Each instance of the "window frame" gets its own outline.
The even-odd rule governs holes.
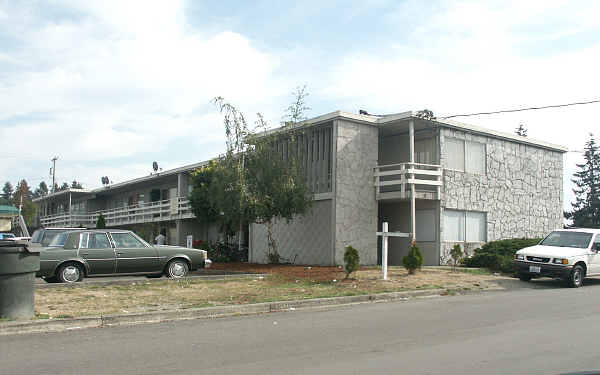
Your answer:
[[[472,243],[480,243],[487,242],[488,227],[487,226],[487,212],[481,211],[466,210],[450,209],[445,208],[443,213],[444,227],[444,231],[443,242],[449,242]],[[474,241],[468,239],[470,238],[468,230],[467,220],[469,213],[474,214],[479,214],[483,215],[483,232],[484,238],[480,240]],[[461,235],[458,236],[460,238],[462,234],[462,239],[447,239],[448,231],[448,227],[446,224],[446,216],[448,212],[459,213],[463,224],[463,230]]]
[[[448,148],[446,146],[444,158],[446,161],[444,168],[448,170],[461,172],[484,176],[487,175],[487,143],[476,141],[468,140],[450,136],[445,137],[445,143],[453,142],[457,141],[462,143],[462,169],[452,168],[448,166],[448,159],[447,152]],[[467,155],[469,147],[468,144],[475,144],[483,146],[483,172],[468,170]]]

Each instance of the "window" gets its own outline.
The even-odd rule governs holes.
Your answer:
[[[435,210],[431,209],[431,210],[415,210],[416,240],[419,242],[434,242],[436,239]]]
[[[111,248],[107,235],[103,233],[83,233],[81,243],[81,248],[95,249],[102,249]]]
[[[478,174],[486,174],[486,145],[480,142],[466,141],[455,138],[448,137],[446,140],[446,149],[445,153],[446,159],[446,168]]]
[[[487,237],[486,232],[486,214],[482,212],[451,210],[444,210],[444,240],[452,242],[485,242]]]
[[[78,248],[80,236],[79,233],[70,233],[63,247],[65,249],[76,249]]]
[[[593,244],[592,247],[593,251],[594,250],[600,251],[600,234],[597,234]]]
[[[115,244],[115,247],[120,248],[128,248],[145,247],[142,242],[141,242],[130,233],[111,233],[111,235]]]

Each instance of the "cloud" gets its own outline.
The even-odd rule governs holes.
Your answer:
[[[46,160],[56,153],[75,179],[82,175],[73,165],[78,161],[92,163],[128,157],[133,161],[145,154],[161,152],[166,160],[175,153],[179,159],[186,159],[181,150],[169,152],[170,145],[182,139],[190,140],[199,139],[206,143],[222,139],[221,119],[209,100],[220,94],[243,108],[259,107],[279,92],[278,86],[272,83],[272,75],[278,64],[278,58],[254,47],[252,41],[241,34],[225,30],[209,34],[190,28],[186,22],[183,1],[112,1],[92,2],[66,1],[57,6],[47,5],[43,10],[39,5],[29,8],[25,5],[0,4],[0,15],[8,13],[23,16],[10,19],[0,27],[0,34],[9,40],[0,56],[0,70],[10,70],[10,74],[0,76],[0,138],[13,140],[4,149],[11,154],[26,152],[28,156]],[[22,174],[17,165],[3,161],[0,166],[0,174],[11,179]],[[196,155],[198,161],[214,156],[201,152]],[[129,178],[135,171],[128,171]]]

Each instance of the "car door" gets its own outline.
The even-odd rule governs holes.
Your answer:
[[[116,273],[147,273],[160,271],[158,255],[157,251],[153,247],[149,247],[129,232],[111,232],[110,234],[115,245],[116,259]]]
[[[89,266],[89,275],[111,274],[115,272],[116,259],[115,255],[115,251],[110,242],[106,233],[98,232],[91,232],[87,233],[83,233],[81,237],[79,255],[86,260]]]
[[[600,234],[596,234],[596,235],[591,247],[591,253],[589,257],[589,261],[588,268],[589,266],[588,275],[596,275],[600,274]]]

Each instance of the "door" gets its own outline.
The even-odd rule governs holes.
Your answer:
[[[89,275],[110,274],[115,273],[115,252],[106,234],[104,233],[95,233],[83,233],[81,239],[79,255],[86,260],[89,266]]]
[[[592,244],[591,253],[589,257],[589,261],[588,268],[589,266],[588,275],[600,274],[600,234],[596,234],[595,238]]]
[[[148,247],[138,239],[131,232],[111,232],[112,239],[115,245],[116,261],[116,273],[147,273],[160,271],[158,253],[154,247]]]

